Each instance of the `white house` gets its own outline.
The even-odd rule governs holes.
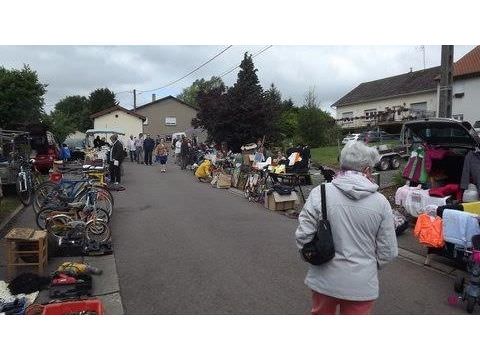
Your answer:
[[[117,105],[94,114],[90,116],[93,120],[95,130],[115,130],[125,134],[126,135],[119,138],[125,143],[126,139],[132,135],[138,138],[139,133],[143,133],[143,127],[144,123],[147,119],[146,117]]]
[[[362,83],[334,103],[332,107],[336,107],[336,118],[339,125],[345,128],[358,128],[375,124],[399,122],[415,118],[436,116],[438,114],[439,94],[440,66],[427,69],[411,72],[378,80]],[[477,46],[454,64],[454,76],[452,116],[456,118],[473,122],[480,119],[480,107],[477,102],[480,97],[480,46]]]

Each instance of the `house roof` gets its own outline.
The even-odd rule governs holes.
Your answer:
[[[430,68],[368,82],[362,83],[333,104],[331,106],[341,106],[403,95],[422,92],[435,91],[437,85],[436,81],[440,80],[440,66]],[[477,46],[454,63],[454,78],[457,79],[480,76],[480,46]]]
[[[456,78],[469,77],[473,76],[480,75],[480,46],[476,46],[476,47],[465,55],[454,64],[454,77]]]
[[[362,83],[344,96],[335,102],[332,106],[341,106],[363,102],[367,101],[393,97],[408,94],[435,91],[437,86],[436,78],[440,72],[440,66],[431,68],[407,73],[377,80]]]
[[[170,95],[154,101],[147,103],[143,105],[139,106],[136,107],[137,110],[140,109],[168,100],[173,100],[178,102],[195,110],[198,111],[199,109],[179,99],[175,97]]]
[[[112,107],[90,115],[90,118],[97,118],[106,115],[115,111],[121,111],[133,116],[137,117],[144,121],[146,120],[146,117],[135,112],[122,107],[118,105]]]

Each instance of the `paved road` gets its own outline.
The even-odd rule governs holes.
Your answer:
[[[225,190],[212,189],[210,185],[197,182],[190,172],[182,171],[171,165],[167,174],[161,174],[158,167],[125,163],[125,183],[127,191],[117,193],[115,215],[112,221],[116,260],[124,309],[127,314],[309,314],[310,293],[303,283],[306,265],[299,260],[293,240],[293,235],[297,222],[277,213],[273,213]],[[376,314],[464,314],[463,309],[450,307],[445,301],[451,291],[453,279],[399,258],[381,273],[381,296],[375,308]]]

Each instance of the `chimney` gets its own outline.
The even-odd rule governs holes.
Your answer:
[[[413,68],[411,66],[410,69],[410,73],[413,72]]]
[[[152,94],[152,102],[156,101],[156,94]]]

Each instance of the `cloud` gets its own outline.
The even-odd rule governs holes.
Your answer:
[[[47,111],[60,99],[69,95],[87,95],[97,87],[108,87],[116,92],[137,89],[139,93],[137,104],[142,104],[151,100],[151,92],[140,92],[162,86],[184,75],[222,50],[225,45],[212,46],[0,46],[0,65],[8,68],[17,67],[27,64],[37,71],[41,81],[48,84],[46,99]],[[313,86],[324,109],[328,109],[333,102],[362,82],[408,72],[411,66],[414,70],[423,69],[423,57],[418,45],[406,46],[275,46],[254,58],[261,84],[266,88],[273,82],[285,98],[291,98],[299,105],[303,103],[304,95]],[[166,89],[156,91],[157,97],[177,94],[196,79],[220,74],[239,64],[246,50],[254,54],[264,47],[260,46],[236,45],[198,71],[182,81]],[[426,46],[426,67],[440,65],[440,46]],[[134,106],[131,92],[117,95],[122,105],[128,107]],[[455,59],[461,57],[474,46],[455,46]],[[230,86],[235,82],[237,70],[224,77],[226,84]]]

